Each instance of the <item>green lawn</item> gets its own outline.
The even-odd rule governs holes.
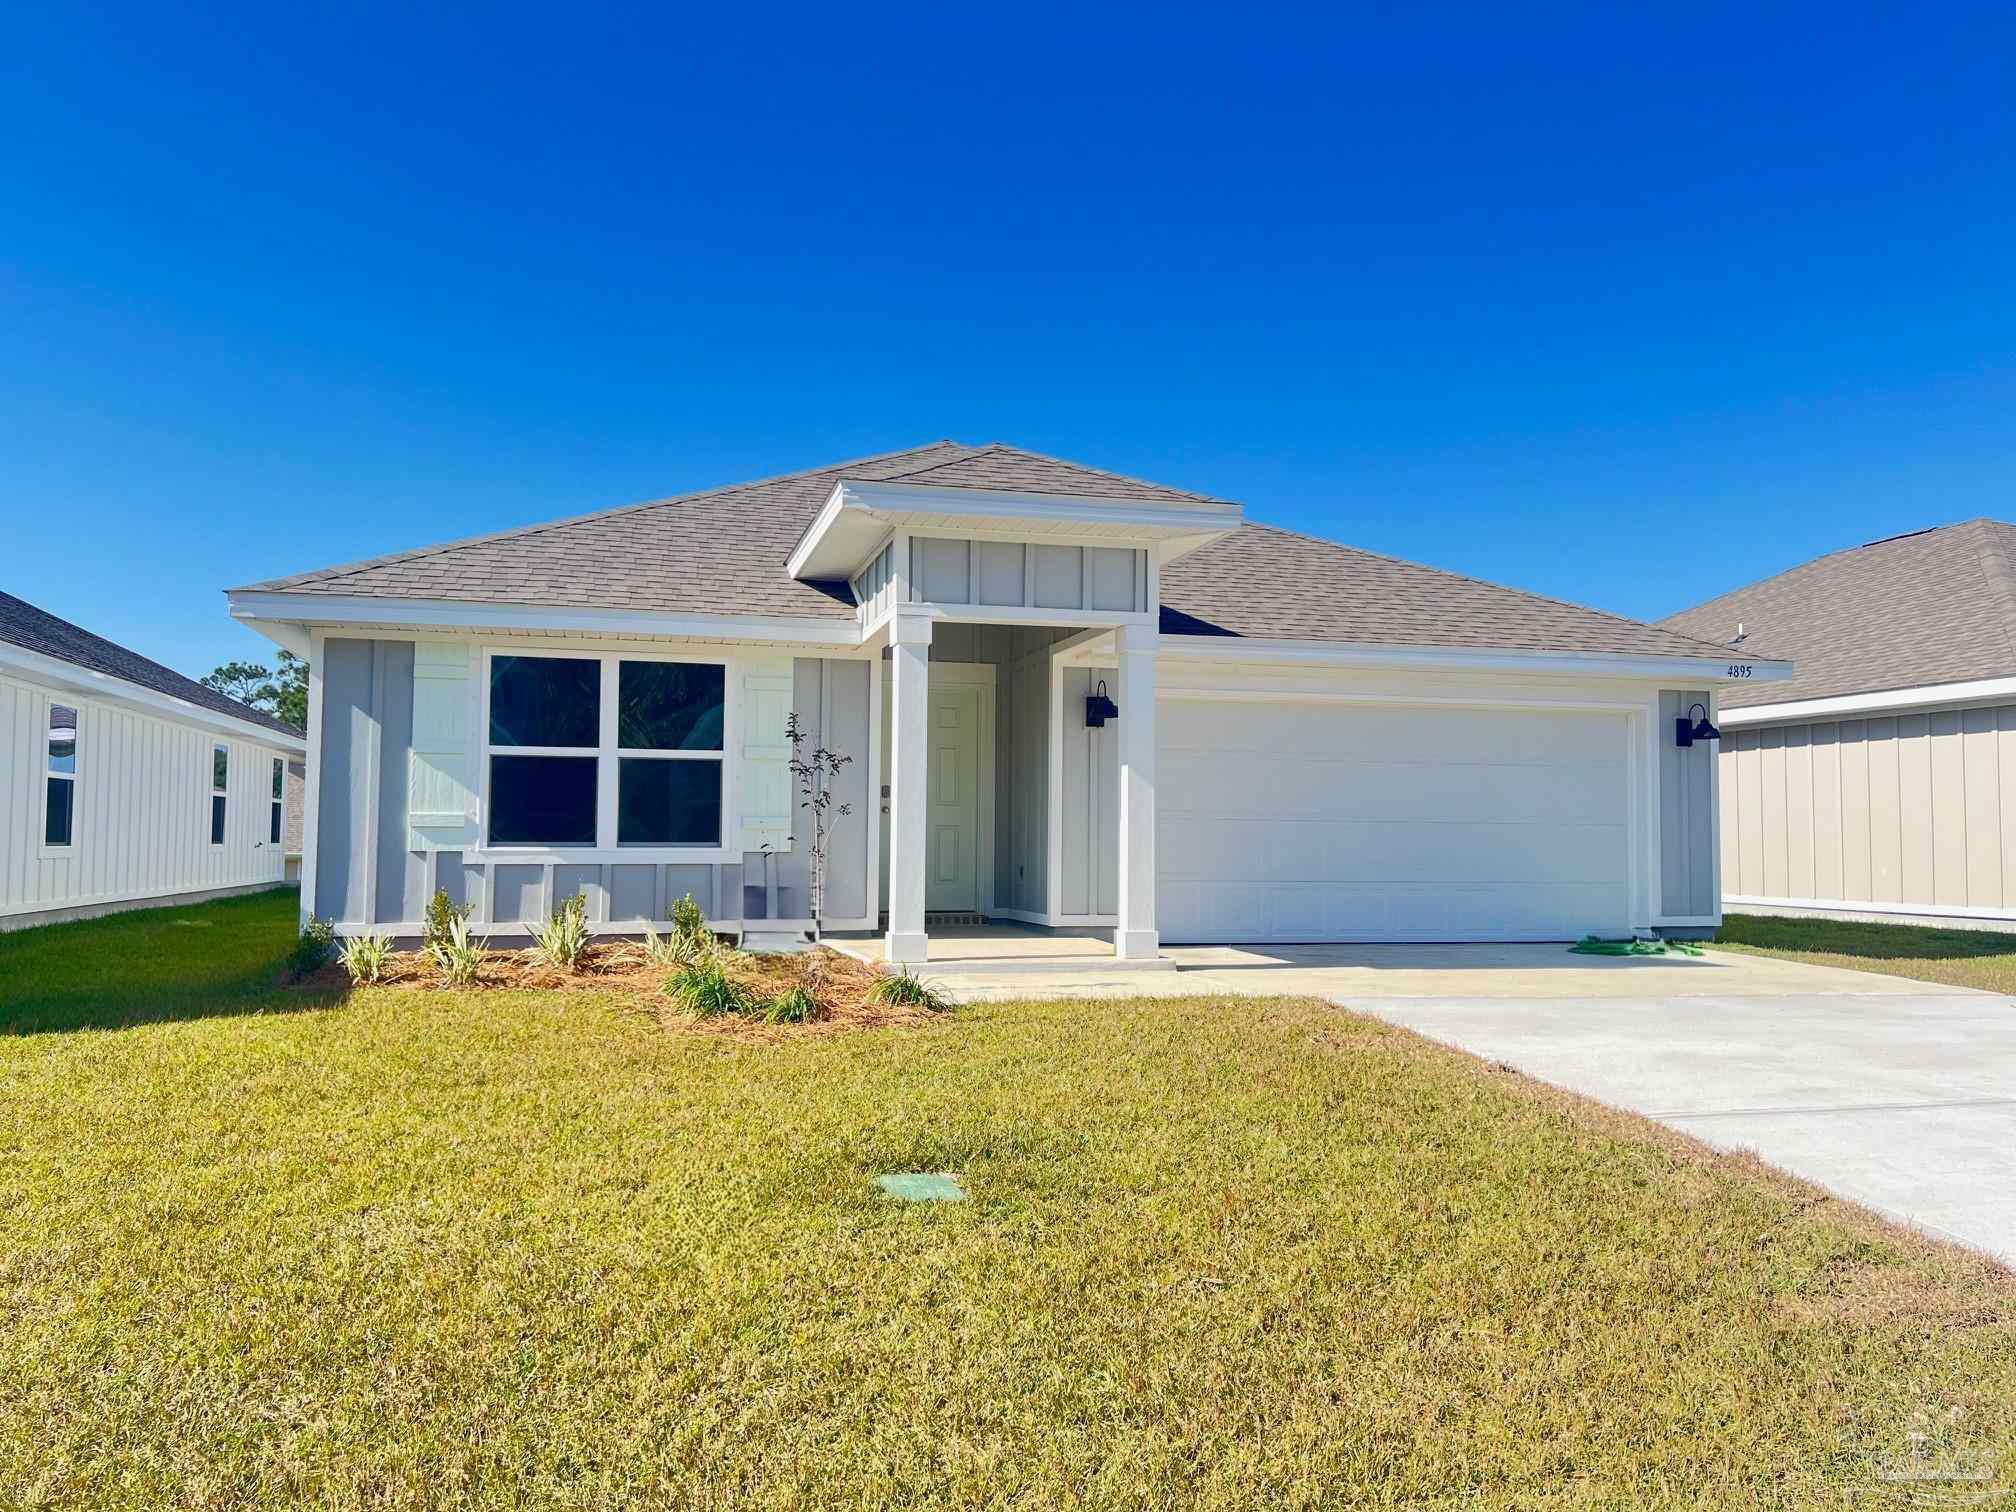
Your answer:
[[[593,994],[361,992],[334,1004],[244,986],[286,951],[292,896],[217,905],[208,932],[167,919],[0,939],[0,1022],[44,1031],[0,1037],[0,1506],[1144,1506],[1871,1506],[1855,1489],[1916,1430],[1942,1452],[1989,1452],[2016,1485],[2016,1339],[2008,1280],[1679,1140],[1318,1003],[1273,1000],[1000,1004],[957,1011],[931,1026],[753,1044],[669,1030],[635,1003]],[[201,933],[224,991],[144,1010],[150,958],[111,947]],[[911,1208],[878,1196],[869,1178],[887,1170],[959,1171],[973,1201]],[[91,990],[124,1006],[94,1013],[58,962],[65,937],[88,949]]]
[[[1822,919],[1785,918],[1757,915],[1729,915],[1714,939],[1717,947],[1820,964],[2016,994],[2016,934]]]

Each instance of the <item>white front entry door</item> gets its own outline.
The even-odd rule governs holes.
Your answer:
[[[1480,941],[1561,939],[1629,933],[1632,859],[1628,720],[1621,714],[1499,708],[1165,699],[1158,708],[1157,907],[1164,942]]]
[[[926,909],[931,912],[974,912],[980,908],[980,869],[981,689],[974,686],[932,686],[929,697]]]

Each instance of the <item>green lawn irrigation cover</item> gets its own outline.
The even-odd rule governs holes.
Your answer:
[[[1569,948],[1571,953],[1611,956],[1657,956],[1673,954],[1699,957],[1704,953],[1699,946],[1684,941],[1627,939],[1607,940],[1589,935]]]
[[[894,1173],[878,1176],[875,1181],[886,1194],[907,1201],[963,1201],[967,1196],[956,1176],[931,1173]]]

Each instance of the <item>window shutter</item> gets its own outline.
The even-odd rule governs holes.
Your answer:
[[[474,793],[469,764],[472,674],[471,647],[464,643],[419,641],[415,645],[412,740],[409,768],[409,848],[418,851],[462,848],[473,839]]]
[[[789,850],[793,815],[793,795],[789,764],[791,750],[785,733],[793,697],[793,658],[774,656],[750,656],[742,662],[742,701],[739,760],[736,789],[739,822],[736,827],[738,849],[746,853],[761,851],[767,844],[774,853]]]

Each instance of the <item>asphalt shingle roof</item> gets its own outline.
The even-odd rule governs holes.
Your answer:
[[[789,579],[783,565],[837,482],[847,480],[1054,493],[1131,502],[1218,502],[1207,495],[1174,489],[995,443],[978,447],[940,443],[499,533],[250,585],[249,591],[629,609],[642,612],[850,618],[853,600],[845,584],[809,584]],[[1164,569],[1164,632],[1392,645],[1547,650],[1681,657],[1719,656],[1721,648],[1637,622],[1262,525],[1250,524]]]
[[[1636,656],[1721,657],[1723,649],[1677,633],[1588,608],[1260,524],[1246,524],[1228,537],[1172,562],[1161,571],[1163,633],[1450,648],[1580,652]]]
[[[1830,554],[1662,620],[1668,628],[1726,645],[1744,627],[1743,653],[1795,659],[1796,673],[1790,681],[1726,689],[1720,702],[1728,708],[2016,675],[2016,527],[1983,518],[1881,540]]]
[[[122,680],[262,727],[299,737],[302,732],[270,715],[234,700],[147,658],[72,624],[5,592],[0,592],[0,641]]]

